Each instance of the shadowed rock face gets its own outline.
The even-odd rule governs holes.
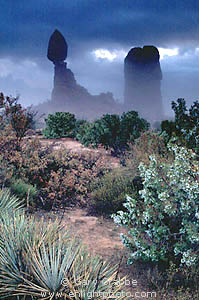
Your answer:
[[[53,62],[54,66],[54,85],[52,93],[51,98],[47,105],[40,105],[37,109],[38,111],[46,113],[46,112],[53,113],[57,111],[68,111],[73,113],[79,118],[83,118],[92,120],[106,113],[120,113],[120,105],[116,103],[113,97],[112,93],[109,92],[100,94],[95,96],[90,94],[86,89],[77,83],[74,75],[72,71],[68,68],[66,62],[68,46],[64,38],[61,33],[56,29],[49,40],[47,56],[49,60]]]
[[[53,34],[51,35],[48,46],[48,53],[47,55],[48,59],[55,63],[55,62],[64,61],[67,57],[67,55],[68,47],[64,37],[63,36],[58,30],[55,30]]]
[[[63,61],[67,58],[67,55],[68,47],[64,37],[63,36],[58,30],[55,30],[53,34],[51,35],[48,46],[48,50],[47,55],[48,59],[54,63],[54,87],[52,93],[52,101],[56,100],[59,104],[64,102],[64,98],[69,96],[71,89],[76,87],[76,81],[74,75],[71,70],[67,68],[67,63]]]
[[[142,117],[146,118],[152,121],[159,120],[163,117],[163,110],[161,92],[161,86],[162,74],[160,65],[159,60],[160,56],[157,48],[153,46],[145,46],[142,48],[132,48],[129,52],[125,59],[124,64],[125,86],[124,97],[126,110],[130,110],[132,109],[138,111]]]

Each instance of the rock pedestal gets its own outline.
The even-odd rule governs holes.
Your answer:
[[[76,82],[75,77],[73,73],[67,66],[65,59],[67,58],[68,48],[67,44],[62,34],[56,29],[49,40],[47,56],[49,60],[53,62],[54,66],[54,85],[52,93],[51,100],[46,107],[51,114],[57,111],[67,111],[75,114],[77,118],[83,118],[92,120],[106,113],[120,113],[120,106],[116,102],[113,97],[112,93],[109,92],[100,94],[95,96],[90,94],[87,90]],[[40,110],[44,110],[44,107],[40,107]]]
[[[71,93],[71,90],[76,88],[77,84],[73,73],[70,69],[67,68],[67,64],[64,62],[55,62],[54,65],[54,87],[53,89],[51,98],[54,103],[55,101],[59,104],[64,103],[66,99],[66,97],[69,97]]]
[[[132,48],[127,55],[124,62],[125,89],[124,94],[124,101],[126,110],[133,110],[138,111],[141,116],[151,121],[160,120],[163,116],[163,109],[161,91],[161,86],[162,74],[159,59],[159,53],[157,48],[153,46],[145,46],[142,48]]]
[[[48,51],[47,56],[49,60],[53,62],[54,66],[54,87],[52,92],[52,96],[51,98],[53,102],[57,101],[57,104],[63,104],[66,99],[70,94],[71,89],[75,88],[77,84],[74,75],[71,70],[67,68],[67,62],[66,64],[65,60],[67,57],[68,50],[68,46],[62,34],[57,30],[56,29],[50,38],[48,46]]]

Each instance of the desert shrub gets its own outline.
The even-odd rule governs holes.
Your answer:
[[[146,131],[141,133],[140,137],[135,140],[134,143],[129,143],[129,149],[125,153],[124,157],[121,157],[120,164],[125,167],[125,172],[127,172],[128,176],[136,177],[138,181],[140,186],[142,180],[139,175],[139,171],[138,166],[142,161],[148,167],[150,163],[150,156],[155,155],[158,162],[161,163],[171,163],[173,160],[173,154],[168,148],[164,138],[159,133],[149,130],[151,131]],[[135,184],[136,186],[136,181]]]
[[[181,98],[177,100],[177,103],[173,101],[172,104],[172,109],[174,110],[175,116],[175,120],[173,121],[164,120],[161,124],[161,128],[162,132],[166,133],[166,137],[165,137],[167,141],[170,141],[172,137],[177,137],[178,141],[179,144],[187,147],[194,150],[197,153],[199,153],[199,105],[198,101],[194,102],[191,106],[189,110],[187,110],[186,103],[184,99]]]
[[[187,300],[189,299],[194,300],[198,300],[199,293],[199,289],[198,284],[199,274],[197,266],[191,267],[183,266],[177,266],[172,263],[166,269],[157,265],[156,263],[147,262],[135,261],[132,267],[134,271],[134,277],[138,278],[142,285],[145,291],[146,289],[152,291],[157,294],[150,297],[150,296],[146,299],[155,300],[153,299],[162,300]]]
[[[138,117],[138,113],[133,111],[128,111],[130,112],[125,113],[120,117],[115,114],[109,115],[111,114],[105,114],[102,118],[91,123],[86,125],[83,131],[78,137],[80,142],[86,146],[92,145],[90,146],[96,147],[101,144],[107,149],[110,149],[113,155],[117,156],[124,152],[128,147],[128,143],[133,141],[140,136],[141,132],[149,128],[149,124],[145,120]]]
[[[45,119],[46,124],[46,128],[44,130],[43,128],[43,133],[44,137],[49,138],[55,138],[70,137],[74,137],[74,132],[76,121],[75,115],[68,112],[57,112],[53,115],[54,114],[49,114],[47,118],[48,119]]]
[[[136,111],[129,111],[127,112],[122,114],[121,119],[121,123],[120,127],[121,133],[121,139],[124,139],[124,143],[130,142],[134,142],[136,140],[135,139],[139,138],[140,134],[144,131],[148,130],[150,126],[150,125],[147,121],[142,118],[141,119]]]
[[[34,130],[39,129],[40,129],[43,123],[41,120],[43,120],[41,119],[45,116],[44,112],[43,114],[39,114],[39,112],[34,110],[32,105],[26,108],[26,115],[28,119],[30,125],[29,126],[30,129],[34,131]]]
[[[83,136],[85,132],[84,133],[85,128],[89,122],[85,120],[76,120],[75,127],[73,133],[74,138],[77,140],[81,139]]]
[[[34,201],[38,193],[38,192],[35,186],[32,185],[24,182],[23,180],[19,179],[18,180],[14,180],[14,182],[10,185],[10,189],[12,193],[16,195],[19,199],[24,200],[26,200],[26,203],[28,203],[32,204]],[[12,180],[13,182],[13,179]]]
[[[191,266],[198,263],[199,239],[198,205],[199,193],[199,166],[196,160],[196,156],[191,150],[187,150],[173,145],[171,149],[175,157],[173,163],[169,164],[158,164],[157,160],[152,155],[150,166],[146,167],[144,164],[140,164],[139,168],[141,176],[143,179],[143,190],[139,191],[140,197],[136,199],[128,196],[124,206],[128,212],[120,211],[113,216],[116,223],[126,226],[129,230],[129,236],[123,236],[123,243],[130,249],[131,253],[129,260],[129,264],[138,259],[145,261],[162,262],[172,262],[177,265],[181,265]]]
[[[69,205],[70,203],[75,201],[85,205],[87,195],[90,191],[90,184],[94,179],[102,176],[111,169],[110,168],[101,154],[85,153],[80,154],[68,151],[66,148],[54,151],[50,148],[45,147],[41,147],[41,144],[37,138],[32,140],[26,140],[22,146],[22,151],[18,154],[16,162],[14,157],[10,158],[16,166],[13,175],[16,180],[21,180],[28,184],[30,184],[38,190],[38,197],[37,197],[44,206],[49,209],[58,205]]]
[[[138,192],[142,187],[142,180],[139,175],[139,171],[138,166],[142,162],[149,167],[150,161],[150,156],[155,155],[159,163],[172,163],[173,159],[173,154],[168,148],[163,137],[159,134],[155,132],[151,131],[147,131],[143,132],[139,138],[135,140],[134,144],[131,143],[122,163],[125,167],[118,168],[95,182],[92,187],[91,199],[91,203],[92,209],[96,212],[105,214],[109,214],[115,212],[120,209],[122,209],[122,204],[124,203],[126,194],[133,194]]]
[[[65,204],[72,201],[78,202],[83,205],[87,204],[86,202],[86,198],[91,189],[91,184],[95,178],[101,178],[104,174],[110,170],[109,166],[104,162],[104,158],[99,154],[94,154],[90,153],[80,154],[66,151],[62,150],[62,151],[52,153],[51,157],[54,163],[53,169],[55,170],[49,172],[49,166],[48,171],[50,174],[49,180],[47,182],[46,186],[41,190],[48,195],[49,200],[56,199],[57,204],[61,203]]]
[[[12,176],[14,174],[16,167],[15,163],[17,160],[19,152],[18,145],[19,147],[18,140],[14,131],[13,130],[11,125],[7,125],[4,129],[0,130],[0,147],[1,151],[0,156],[0,187],[3,187],[8,185]]]
[[[140,137],[135,140],[134,144],[130,144],[129,150],[126,156],[126,163],[130,168],[130,165],[134,165],[134,168],[139,166],[140,162],[142,162],[148,166],[150,162],[149,156],[154,155],[155,155],[158,161],[161,162],[170,162],[174,159],[173,158],[172,152],[168,150],[167,144],[163,136],[160,135],[160,134],[153,131],[147,131],[141,133]]]
[[[5,97],[3,93],[0,93],[0,108],[2,111],[0,118],[1,125],[0,128],[4,130],[7,125],[11,125],[17,139],[18,147],[19,147],[20,142],[25,135],[26,131],[29,129],[31,129],[34,123],[34,118],[37,113],[33,112],[31,108],[27,109],[24,109],[21,104],[18,103],[19,97]]]
[[[189,267],[185,265],[181,266],[178,266],[172,263],[166,269],[155,264],[154,265],[145,263],[136,262],[134,264],[134,268],[140,269],[139,272],[141,281],[144,282],[148,289],[156,291],[156,299],[161,300],[167,300],[167,299],[171,300],[175,299],[176,300],[181,300],[181,299],[185,300],[189,299],[193,300],[197,300],[199,296],[199,286],[198,288],[199,272],[197,265]]]
[[[21,194],[23,184],[23,193],[31,186],[38,190],[38,197],[34,198],[30,204],[35,205],[42,204],[44,208],[48,208],[49,209],[58,205],[69,205],[70,203],[75,201],[85,205],[87,195],[90,191],[90,185],[93,180],[104,175],[110,168],[101,154],[85,153],[81,154],[75,153],[62,149],[59,151],[54,151],[49,147],[42,147],[38,138],[30,140],[24,140],[21,146],[21,151],[16,150],[15,145],[15,140],[8,136],[5,136],[0,142],[5,149],[0,156],[0,177],[2,185],[9,187],[14,180],[21,183],[17,188],[17,184],[11,187]],[[8,143],[13,140],[13,152],[12,149],[12,143]],[[8,149],[6,148],[7,144],[9,145]]]
[[[90,209],[94,212],[98,214],[102,214],[109,215],[123,208],[123,204],[125,201],[125,194],[132,194],[136,192],[136,184],[134,176],[131,169],[122,167],[120,167],[105,175],[100,179],[99,179],[92,184],[92,191],[90,195],[91,200],[90,201]]]

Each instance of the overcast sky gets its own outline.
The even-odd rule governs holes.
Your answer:
[[[199,0],[33,0],[0,0],[0,90],[7,95],[21,94],[21,102],[25,105],[36,104],[50,99],[53,83],[53,65],[46,57],[48,42],[50,36],[56,28],[65,36],[69,48],[67,62],[69,67],[73,71],[78,82],[85,87],[93,94],[97,94],[101,92],[111,91],[118,100],[123,101],[123,87],[124,83],[123,66],[124,57],[132,47],[138,46],[151,45],[158,47],[161,55],[161,66],[163,74],[162,87],[162,93],[166,112],[171,113],[170,105],[171,101],[181,97],[186,98],[188,106],[199,99]]]

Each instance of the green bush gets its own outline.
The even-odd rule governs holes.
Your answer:
[[[168,263],[172,262],[177,265],[184,264],[187,266],[198,264],[199,238],[199,165],[196,160],[196,156],[191,150],[187,150],[173,145],[171,149],[174,153],[175,157],[173,163],[169,164],[160,164],[156,161],[155,157],[151,156],[151,162],[148,168],[141,163],[139,167],[141,176],[143,179],[143,189],[139,192],[140,198],[136,199],[128,196],[124,206],[128,212],[120,211],[113,216],[115,223],[126,226],[129,230],[129,236],[123,236],[123,242],[132,252],[128,262],[131,263],[137,259],[145,261],[165,262]]]
[[[172,105],[172,109],[174,110],[175,116],[175,120],[173,121],[164,120],[161,124],[161,128],[162,132],[166,133],[166,138],[167,142],[171,140],[172,137],[176,137],[181,146],[185,146],[189,148],[194,150],[198,155],[199,153],[199,103],[198,101],[194,102],[192,106],[190,107],[189,111],[187,110],[186,103],[184,99],[181,98],[177,100],[177,104],[173,100]]]
[[[79,140],[79,138],[81,138],[84,134],[84,129],[87,125],[88,123],[89,125],[89,122],[85,120],[77,120],[75,124],[75,127],[73,131],[73,135],[75,139]]]
[[[95,213],[108,215],[112,213],[116,212],[120,209],[122,209],[122,204],[124,203],[125,195],[129,193],[132,194],[134,191],[134,184],[133,173],[129,172],[128,168],[117,168],[117,169],[112,171],[112,172],[107,174],[100,179],[92,185],[92,190],[90,203],[92,209]]]
[[[11,184],[10,188],[11,192],[15,194],[18,198],[22,200],[26,200],[27,203],[33,204],[34,201],[38,193],[36,187],[30,184],[24,182],[23,180],[19,179],[17,180]]]
[[[123,143],[132,142],[133,142],[140,136],[141,132],[145,131],[149,129],[150,125],[147,121],[142,118],[139,117],[137,112],[135,111],[129,111],[127,112],[122,114],[121,119],[120,132],[121,130],[121,139],[124,139]]]
[[[92,145],[90,146],[96,147],[101,144],[107,149],[111,150],[112,154],[116,156],[119,155],[128,148],[128,143],[133,141],[140,136],[141,132],[149,128],[149,123],[143,119],[138,117],[138,113],[133,111],[128,111],[130,112],[125,113],[120,117],[115,114],[109,115],[111,114],[106,114],[100,119],[93,122],[89,124],[86,124],[81,133],[78,137],[80,142],[86,146]]]
[[[108,127],[107,129],[106,126],[107,125],[101,117],[101,119],[88,123],[83,124],[80,128],[78,136],[77,136],[79,141],[85,146],[90,146],[94,148],[96,148],[101,144],[103,144],[105,146],[107,140],[107,136],[110,135],[110,131]]]
[[[100,119],[101,123],[101,129],[102,133],[99,138],[98,143],[101,144],[107,149],[111,148],[113,153],[116,154],[120,150],[122,150],[121,136],[120,125],[120,118],[118,115],[114,114],[111,115],[107,114],[106,114]]]
[[[176,129],[175,122],[173,121],[165,120],[161,122],[161,132],[165,132],[167,134],[166,138],[167,136],[167,140],[166,141],[168,142],[174,134],[175,136],[176,134]]]
[[[53,115],[54,114],[49,114],[47,118],[48,119],[45,119],[46,124],[46,128],[44,130],[43,128],[43,133],[44,137],[49,138],[55,138],[70,137],[74,137],[74,131],[76,124],[76,120],[75,115],[68,112],[57,112]]]
[[[90,136],[90,129],[93,124],[94,123],[91,123],[87,121],[86,121],[81,124],[80,125],[77,131],[76,135],[76,139],[82,144],[87,147],[88,146],[92,143],[92,138]]]

